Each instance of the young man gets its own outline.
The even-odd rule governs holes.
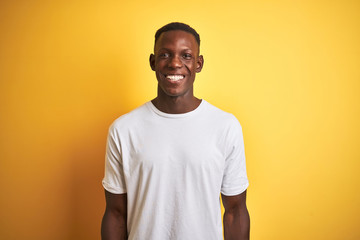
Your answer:
[[[200,38],[195,30],[183,23],[171,23],[159,29],[155,36],[154,54],[150,54],[150,67],[155,72],[158,83],[158,92],[157,97],[114,121],[109,130],[106,155],[104,185],[106,200],[106,208],[102,223],[102,239],[171,240],[218,240],[223,239],[219,198],[221,192],[225,210],[224,219],[224,235],[226,240],[237,239],[249,239],[249,216],[246,205],[246,190],[248,186],[245,162],[244,147],[241,126],[234,116],[215,107],[204,100],[196,98],[193,93],[193,85],[196,73],[201,71],[204,63],[203,56],[199,55]]]

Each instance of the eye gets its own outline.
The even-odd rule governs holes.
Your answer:
[[[170,54],[168,53],[160,53],[159,56],[161,58],[166,58],[170,57]]]
[[[189,53],[186,53],[182,56],[186,59],[191,59],[192,57],[193,56]]]

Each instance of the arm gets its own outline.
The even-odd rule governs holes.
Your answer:
[[[225,211],[223,219],[224,231],[224,240],[249,240],[250,221],[249,214],[246,205],[246,191],[245,191],[239,195],[233,196],[226,196],[222,194],[222,200]]]
[[[102,220],[101,231],[101,236],[102,240],[127,240],[127,194],[113,194],[105,190],[106,205],[106,209]]]

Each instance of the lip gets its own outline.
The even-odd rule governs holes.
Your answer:
[[[177,73],[171,73],[167,74],[163,74],[163,75],[165,78],[170,75],[174,75],[183,76],[185,79],[185,74]]]
[[[186,76],[187,75],[182,74],[172,73],[170,74],[163,74],[163,76],[166,82],[173,84],[177,84],[180,83],[185,80]],[[170,76],[169,75],[181,76],[184,78],[178,79],[171,79],[166,76]]]

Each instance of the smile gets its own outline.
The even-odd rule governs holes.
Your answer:
[[[165,75],[166,78],[172,81],[178,81],[184,78],[184,75]]]

